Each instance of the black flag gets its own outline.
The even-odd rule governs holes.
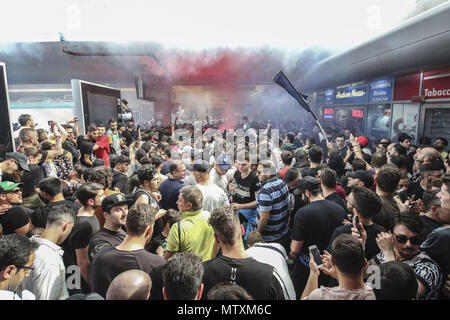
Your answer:
[[[308,96],[305,95],[298,92],[291,83],[282,71],[280,71],[273,79],[273,81],[283,88],[301,105],[306,111],[312,113],[315,119],[315,117],[311,110],[306,102]]]

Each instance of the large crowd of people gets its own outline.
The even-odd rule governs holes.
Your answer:
[[[0,164],[0,299],[14,300],[149,300],[177,299],[230,300],[425,300],[450,298],[450,177],[448,141],[444,138],[421,137],[414,146],[406,133],[398,134],[395,142],[386,137],[374,141],[352,134],[352,130],[330,130],[324,135],[317,126],[288,132],[284,127],[256,126],[243,117],[240,126],[248,137],[230,148],[224,132],[189,140],[175,134],[176,128],[192,133],[194,126],[177,122],[175,127],[153,127],[148,130],[136,129],[133,121],[88,124],[85,134],[80,134],[76,117],[63,124],[49,120],[50,130],[35,129],[32,116],[25,114],[18,119],[21,126],[15,152],[9,152]],[[279,139],[274,140],[270,129],[279,129]],[[258,128],[265,134],[255,145]]]

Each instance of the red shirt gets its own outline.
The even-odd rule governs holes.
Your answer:
[[[95,151],[96,153],[96,157],[105,161],[105,166],[108,166],[109,156],[110,149],[109,146],[109,140],[107,136],[102,136],[102,137],[96,140],[96,144],[100,147]]]

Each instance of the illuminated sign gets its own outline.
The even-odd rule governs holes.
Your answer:
[[[364,113],[363,110],[352,110],[352,117],[362,118],[364,117]]]
[[[334,113],[334,109],[332,108],[324,108],[324,115],[333,115]]]
[[[333,105],[334,103],[334,89],[326,89],[328,90],[323,90],[318,92],[318,96],[317,100],[319,105]]]

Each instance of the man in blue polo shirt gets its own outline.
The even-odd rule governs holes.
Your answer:
[[[276,169],[271,161],[267,160],[261,162],[258,166],[258,177],[262,184],[257,196],[257,216],[259,220],[257,230],[262,235],[265,242],[275,242],[280,243],[289,253],[290,245],[290,241],[288,231],[289,211],[288,213],[289,188],[285,182],[276,176]]]

